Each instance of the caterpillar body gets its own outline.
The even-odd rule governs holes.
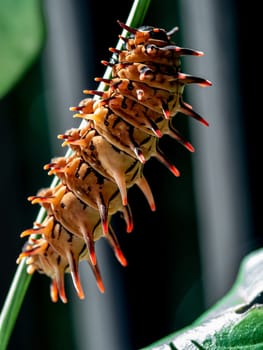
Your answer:
[[[49,175],[56,175],[60,181],[54,188],[40,190],[38,194],[28,198],[32,204],[39,203],[46,211],[47,215],[41,224],[35,223],[34,227],[22,232],[21,237],[30,236],[17,260],[18,264],[26,258],[27,272],[32,274],[35,270],[51,278],[51,299],[54,303],[60,298],[63,303],[67,302],[64,281],[64,273],[70,273],[79,299],[85,298],[78,271],[79,261],[86,260],[89,264],[96,279],[99,290],[103,293],[104,289],[95,250],[95,242],[102,237],[107,239],[120,263],[125,266],[127,262],[110,223],[112,216],[120,211],[126,223],[126,231],[131,232],[133,228],[132,214],[128,202],[127,190],[136,184],[145,196],[151,209],[155,211],[155,202],[149,185],[143,174],[144,163],[154,156],[167,167],[175,176],[179,176],[179,171],[167,158],[158,147],[158,139],[164,135],[169,135],[193,153],[194,148],[172,124],[172,118],[179,112],[192,117],[207,126],[207,122],[187,104],[183,100],[182,96],[185,85],[194,83],[204,87],[212,85],[208,80],[190,75],[181,72],[181,55],[203,56],[202,52],[176,46],[172,39],[177,27],[168,32],[163,29],[147,26],[136,29],[118,21],[119,25],[129,33],[128,37],[121,37],[125,46],[120,50],[109,48],[114,55],[110,62],[102,61],[102,64],[112,67],[112,75],[111,79],[95,78],[97,82],[103,82],[107,87],[104,91],[84,90],[84,93],[96,96],[81,101],[79,105],[70,109],[78,113],[74,115],[85,120],[79,128],[69,130],[57,137],[72,150],[69,155],[53,159],[50,163],[44,166]]]

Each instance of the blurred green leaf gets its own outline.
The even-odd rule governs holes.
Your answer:
[[[1,50],[0,59],[0,99],[7,94],[23,75],[40,52],[44,41],[44,29],[41,2],[40,0],[28,0],[24,1],[8,0],[0,0],[0,46]]]
[[[205,350],[258,350],[263,349],[263,248],[250,254],[245,258],[242,264],[236,281],[233,287],[225,297],[189,327],[170,335],[163,339],[141,350],[196,350],[200,349]]]

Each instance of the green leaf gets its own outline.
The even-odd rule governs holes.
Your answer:
[[[42,47],[44,39],[44,29],[41,4],[42,4],[40,0],[28,0],[24,1],[6,0],[0,0],[0,45],[1,49],[0,60],[0,98],[6,95],[24,74],[39,53]]]
[[[198,319],[194,324],[159,341],[141,350],[196,350],[200,349],[211,350],[256,350],[263,349],[263,252],[263,248],[248,255],[244,260],[242,264],[235,284],[226,296],[212,308]]]

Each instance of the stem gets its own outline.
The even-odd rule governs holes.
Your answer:
[[[19,265],[11,285],[2,310],[0,317],[0,349],[2,350],[6,349],[9,341],[9,338],[16,322],[17,317],[32,276],[26,273],[26,260],[24,259]]]
[[[24,260],[19,264],[11,285],[3,307],[0,316],[0,350],[4,350],[6,349],[17,318],[32,276],[26,273],[26,259],[22,259]],[[139,27],[142,23],[149,7],[151,0],[135,0],[132,7],[125,25],[135,27]],[[46,214],[45,210],[41,208],[37,217],[36,222],[42,222]],[[109,66],[105,71],[104,78],[109,78],[111,74],[111,70]],[[55,187],[59,180],[55,177],[51,183],[51,187]],[[123,41],[119,40],[116,48],[121,48]],[[99,85],[99,90],[103,90],[103,83]],[[128,32],[123,31],[122,35],[126,36]],[[70,150],[67,151],[66,157],[70,154]]]

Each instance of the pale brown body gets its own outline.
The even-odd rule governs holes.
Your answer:
[[[70,130],[59,136],[72,150],[71,155],[55,159],[45,167],[50,173],[58,176],[60,182],[55,188],[41,190],[36,196],[28,197],[33,204],[38,203],[46,209],[47,215],[43,223],[23,232],[21,236],[31,235],[18,260],[27,259],[28,272],[32,273],[36,270],[52,278],[51,297],[54,302],[60,298],[63,302],[67,301],[64,285],[64,272],[70,272],[79,298],[84,298],[78,272],[79,261],[87,260],[93,270],[99,288],[103,293],[104,289],[98,266],[95,250],[95,241],[102,237],[106,238],[112,247],[118,260],[125,266],[127,262],[121,251],[116,237],[110,225],[110,217],[118,212],[122,212],[127,226],[127,232],[132,232],[133,224],[127,196],[127,189],[136,184],[142,191],[147,199],[151,209],[156,210],[152,193],[143,173],[143,164],[152,157],[155,157],[169,168],[174,175],[179,176],[179,171],[166,158],[158,148],[158,138],[166,134],[180,142],[192,152],[193,148],[172,125],[171,119],[179,112],[192,116],[204,124],[209,125],[190,106],[183,102],[182,95],[185,84],[196,83],[202,86],[212,85],[206,80],[180,73],[180,56],[187,54],[201,56],[200,52],[175,46],[170,40],[170,34],[162,29],[154,28],[143,30],[130,28],[121,23],[122,27],[134,35],[128,39],[122,38],[126,43],[126,49],[120,51],[113,49],[109,50],[118,55],[118,61],[114,63],[103,62],[112,67],[112,79],[96,78],[109,86],[106,92],[86,91],[90,94],[99,94],[99,100],[85,99],[78,106],[71,109],[79,112],[76,116],[87,120],[84,127]]]

